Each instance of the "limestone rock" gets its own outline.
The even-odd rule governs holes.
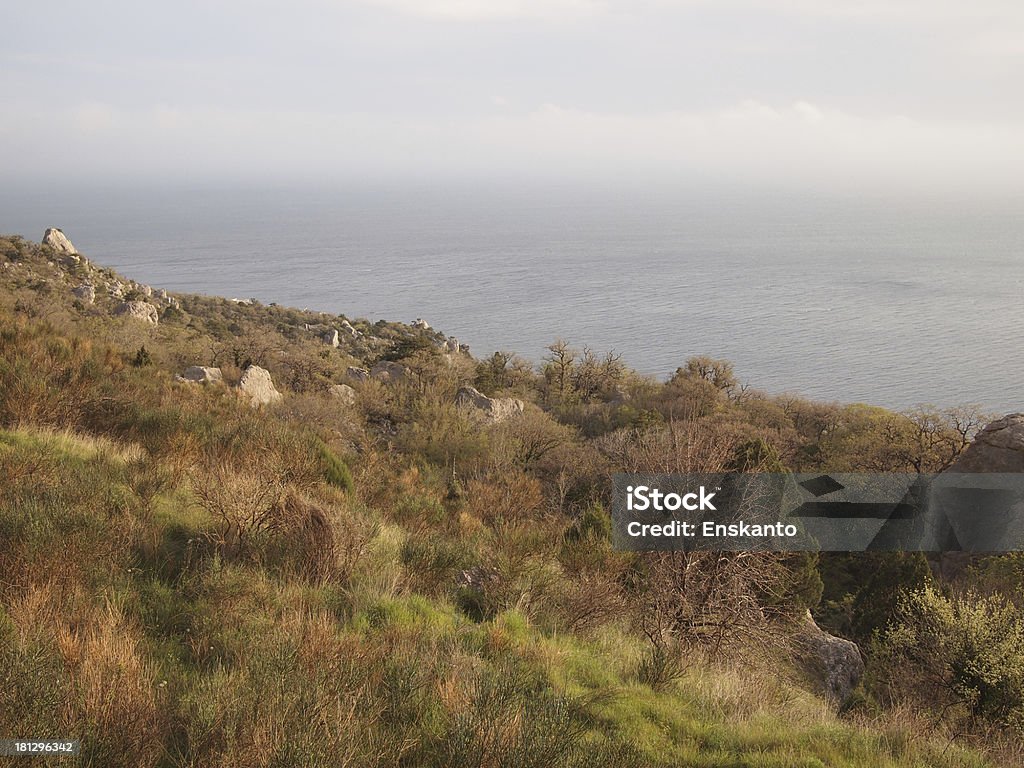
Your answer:
[[[349,366],[347,369],[346,374],[349,378],[355,381],[367,381],[370,377],[370,372],[364,368],[353,366]]]
[[[347,320],[343,320],[340,324],[341,330],[353,337],[357,337],[361,335],[359,331],[354,328]]]
[[[209,384],[218,384],[223,383],[222,370],[218,367],[190,366],[180,375],[176,377],[178,381]]]
[[[76,255],[77,251],[71,242],[59,228],[47,228],[44,233],[42,244],[51,248],[57,253],[63,255]]]
[[[95,287],[90,284],[84,284],[77,287],[72,290],[73,295],[87,305],[92,305],[95,301]]]
[[[431,326],[427,322],[421,318],[417,318],[412,324],[412,327],[422,330],[430,330]]]
[[[331,329],[322,334],[321,339],[323,343],[334,348],[339,347],[339,334],[337,330]]]
[[[281,400],[283,396],[274,386],[271,375],[267,370],[259,366],[251,365],[244,371],[238,386],[240,391],[250,398],[251,404],[256,407],[277,402]]]
[[[802,652],[810,670],[819,681],[824,693],[837,704],[841,705],[847,701],[859,682],[864,672],[864,662],[859,649],[855,643],[832,635],[820,629],[808,610],[796,639],[798,647]]]
[[[396,382],[405,379],[407,369],[403,366],[395,362],[389,361],[380,361],[373,366],[370,371],[370,377],[379,380],[389,382]]]
[[[523,413],[524,405],[523,401],[515,398],[489,398],[470,386],[463,386],[458,391],[455,398],[455,405],[476,409],[493,421],[498,422]]]
[[[1014,413],[992,422],[987,425],[977,434],[972,442],[947,471],[964,473],[983,472],[1017,473],[1024,472],[1024,413]]]
[[[159,317],[155,306],[144,301],[127,301],[120,304],[114,311],[115,316],[126,316],[133,319],[157,325]]]
[[[336,398],[346,405],[350,405],[354,403],[356,398],[356,391],[351,386],[344,384],[336,384],[329,387],[328,392],[330,396]]]

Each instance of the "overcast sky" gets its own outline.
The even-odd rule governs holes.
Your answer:
[[[1024,4],[1018,0],[508,0],[178,0],[174,3],[107,0],[60,2],[5,2],[0,53],[0,171],[8,182],[12,174],[98,180],[306,180],[483,178],[494,179],[709,179],[748,184],[861,185],[1004,190],[1024,187]]]

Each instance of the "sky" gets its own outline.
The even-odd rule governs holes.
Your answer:
[[[91,182],[432,180],[677,181],[818,188],[901,188],[1000,191],[1024,189],[1024,5],[1018,0],[439,0],[179,0],[175,2],[7,0],[0,14],[5,40],[0,52],[0,175]]]

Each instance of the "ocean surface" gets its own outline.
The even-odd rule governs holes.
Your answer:
[[[578,190],[366,185],[326,189],[91,189],[0,192],[0,231],[39,239],[46,226],[60,226],[84,254],[141,282],[172,290],[247,298],[376,319],[411,321],[419,317],[470,346],[479,357],[501,348],[538,362],[556,337],[600,352],[614,350],[640,372],[666,378],[691,355],[706,354],[732,360],[740,379],[771,393],[793,392],[825,400],[858,401],[900,408],[927,403],[943,406],[974,403],[993,411],[1024,410],[1024,211],[1021,200],[862,199],[678,189]]]

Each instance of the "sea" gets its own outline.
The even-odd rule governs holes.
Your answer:
[[[663,380],[694,354],[731,360],[741,381],[772,394],[791,393],[828,401],[861,402],[891,407],[978,405],[994,414],[1024,409],[1024,199],[934,195],[838,194],[690,187],[431,184],[397,183],[321,185],[83,186],[26,190],[8,184],[0,194],[0,231],[39,239],[47,226],[61,227],[83,254],[138,281],[176,291],[245,298],[366,318],[409,321],[419,318],[468,345],[477,357],[502,349],[539,363],[557,338],[601,354],[612,350],[638,372]]]

